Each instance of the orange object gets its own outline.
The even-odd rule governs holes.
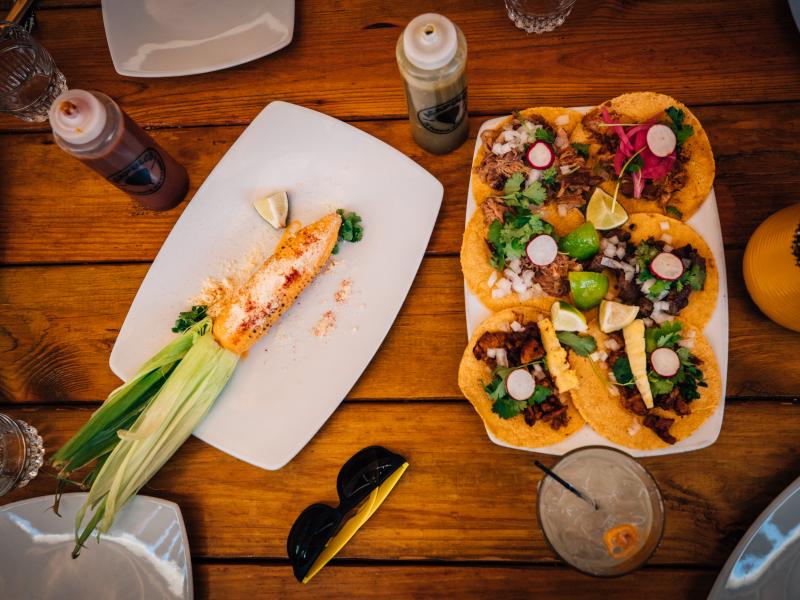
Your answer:
[[[634,553],[639,548],[639,533],[637,528],[631,524],[624,524],[611,528],[604,533],[604,542],[607,548],[609,555],[615,558],[626,558]]]
[[[755,304],[772,320],[785,327],[800,332],[800,203],[777,212],[764,221],[756,230],[748,242],[743,261],[743,269],[746,286]]]

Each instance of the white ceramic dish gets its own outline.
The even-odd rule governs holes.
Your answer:
[[[59,518],[51,509],[54,496],[47,496],[21,501],[0,507],[0,594],[4,598],[129,600],[172,599],[191,600],[193,596],[192,572],[188,541],[180,509],[175,503],[145,496],[135,496],[119,514],[114,525],[98,544],[94,537],[90,538],[77,561],[71,558],[74,541],[73,523],[77,512],[88,494],[76,493],[62,495]]]
[[[107,41],[115,69],[119,74],[137,77],[160,77],[190,75],[223,69],[244,63],[277,51],[291,42],[294,28],[294,0],[231,0],[224,2],[213,0],[102,0],[102,12]]]
[[[124,380],[132,376],[140,365],[171,338],[170,330],[179,311],[186,310],[208,276],[219,280],[241,266],[243,257],[259,254],[259,261],[271,253],[280,235],[260,218],[251,204],[260,193],[286,189],[290,197],[290,218],[308,223],[339,207],[360,213],[366,234],[359,244],[343,244],[333,267],[320,275],[286,314],[244,357],[222,395],[194,435],[226,452],[262,468],[279,469],[303,447],[330,416],[369,363],[392,324],[408,292],[424,254],[443,197],[442,184],[408,157],[364,132],[326,115],[284,102],[274,102],[267,106],[241,135],[200,188],[166,240],[137,293],[109,358],[112,370]],[[326,337],[315,336],[311,331],[329,309],[336,314],[336,328]],[[352,280],[349,300],[341,304],[333,299],[345,279]]]
[[[800,478],[798,478],[779,495],[761,514],[739,542],[721,571],[709,595],[709,600],[737,600],[792,599],[800,598]]]
[[[689,437],[668,447],[654,450],[637,450],[617,445],[598,434],[587,424],[575,434],[556,444],[535,448],[528,448],[510,445],[499,440],[487,430],[487,434],[494,443],[506,447],[547,454],[560,455],[577,448],[589,445],[600,445],[614,447],[637,457],[671,454],[701,449],[714,443],[718,437],[722,424],[724,411],[728,356],[728,295],[724,249],[715,195],[713,188],[701,207],[687,222],[699,232],[707,242],[717,263],[719,279],[719,291],[716,308],[704,331],[715,353],[720,371],[723,394],[717,409],[711,417]],[[468,333],[470,337],[475,328],[491,313],[469,289],[465,284],[465,301]],[[477,152],[481,141],[480,133],[497,125],[504,117],[499,117],[483,122],[477,137],[474,156]],[[470,179],[466,213],[467,224],[476,207]],[[584,113],[591,107],[579,107],[574,109]]]

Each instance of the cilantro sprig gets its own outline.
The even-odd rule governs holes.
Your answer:
[[[675,134],[677,143],[678,146],[682,145],[686,140],[694,134],[694,130],[692,126],[684,123],[685,117],[684,111],[673,106],[669,106],[665,111],[671,122],[668,124]]]
[[[590,145],[586,143],[574,142],[571,145],[576,151],[579,155],[585,159],[589,158]]]
[[[580,356],[587,356],[596,351],[597,347],[596,340],[590,335],[580,335],[573,332],[563,331],[557,333],[557,337],[562,344],[568,346]]]
[[[553,234],[553,226],[541,219],[539,215],[531,213],[529,209],[519,208],[514,215],[506,217],[503,223],[496,219],[489,227],[487,237],[492,246],[493,251],[490,263],[496,269],[501,270],[505,268],[506,262],[523,256],[528,242],[533,236],[541,234]]]
[[[513,174],[506,182],[504,188],[504,194],[503,198],[507,206],[527,208],[530,204],[539,205],[543,204],[547,198],[547,192],[540,182],[535,181],[523,188],[525,178],[523,174],[518,172]]]
[[[552,131],[544,127],[540,127],[536,129],[534,136],[537,141],[543,141],[551,144],[555,142],[555,137]]]
[[[640,285],[649,280],[655,280],[646,294],[650,300],[657,300],[666,296],[673,287],[679,292],[686,286],[690,286],[693,290],[698,291],[703,290],[707,272],[699,263],[695,263],[689,268],[684,270],[683,274],[676,280],[665,280],[656,278],[649,270],[649,266],[652,261],[661,251],[653,242],[649,240],[640,243],[636,248],[634,255],[637,261],[639,268],[637,280]]]
[[[173,332],[180,333],[185,331],[195,324],[207,317],[207,311],[208,307],[205,305],[194,305],[189,311],[181,312],[172,329]]]
[[[333,254],[337,254],[340,248],[338,243],[345,241],[355,243],[362,240],[364,231],[361,218],[356,212],[348,212],[343,209],[337,209],[337,213],[340,217],[342,221],[339,231],[337,242],[332,252]]]

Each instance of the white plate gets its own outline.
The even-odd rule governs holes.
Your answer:
[[[800,598],[800,478],[798,478],[779,495],[762,513],[741,539],[721,571],[709,595],[709,600],[736,600],[791,599]]]
[[[722,395],[717,409],[691,436],[668,447],[652,450],[638,450],[625,447],[611,442],[594,431],[588,424],[571,436],[556,444],[535,448],[515,446],[499,440],[487,429],[487,434],[493,442],[501,446],[546,454],[561,455],[576,448],[591,445],[601,445],[617,448],[637,457],[665,455],[701,449],[714,443],[718,437],[722,424],[724,411],[728,356],[728,295],[724,249],[715,195],[713,188],[699,210],[687,221],[707,242],[717,263],[719,279],[719,291],[716,308],[704,331],[714,351],[721,374]],[[470,337],[477,326],[491,313],[465,284],[465,301],[468,333]],[[499,117],[484,122],[479,130],[473,157],[477,154],[481,142],[480,133],[487,129],[493,128],[505,117]],[[466,211],[466,223],[470,219],[476,206],[472,190],[472,178],[471,174]],[[578,107],[573,109],[585,113],[592,107]]]
[[[118,515],[114,525],[98,544],[90,537],[77,560],[71,558],[74,541],[73,527],[75,515],[87,496],[84,492],[62,495],[59,518],[51,509],[54,496],[47,496],[21,501],[0,507],[0,589],[2,598],[127,600],[174,599],[190,600],[193,596],[192,572],[188,541],[180,509],[175,503],[145,496],[135,496]]]
[[[162,77],[188,75],[219,70],[247,62],[279,50],[291,42],[294,28],[294,0],[230,0],[223,2],[216,0],[102,0],[102,11],[106,37],[114,66],[118,74],[139,77]]]
[[[338,207],[358,212],[364,220],[364,240],[356,244],[342,244],[335,267],[320,275],[281,320],[246,355],[206,420],[198,428],[194,435],[226,452],[262,468],[279,469],[303,447],[330,416],[369,363],[392,324],[408,292],[424,254],[441,203],[443,186],[412,160],[372,136],[326,115],[284,102],[272,102],[256,117],[214,169],[183,213],[161,249],[137,293],[109,358],[112,370],[124,380],[132,376],[142,363],[173,337],[170,331],[176,317],[202,289],[205,278],[224,278],[258,248],[262,259],[272,252],[280,235],[257,215],[252,203],[259,193],[284,189],[290,196],[290,217],[307,224]],[[336,328],[326,337],[314,337],[312,330],[327,309],[336,313]],[[333,301],[343,279],[352,279],[351,297],[343,305]]]

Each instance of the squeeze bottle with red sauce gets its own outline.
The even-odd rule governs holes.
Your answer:
[[[188,177],[185,168],[180,165],[143,130],[110,98],[102,93],[73,89],[65,92],[56,98],[49,111],[49,119],[56,142],[61,148],[87,165],[137,201],[145,208],[153,210],[168,210],[180,203],[188,189]]]

